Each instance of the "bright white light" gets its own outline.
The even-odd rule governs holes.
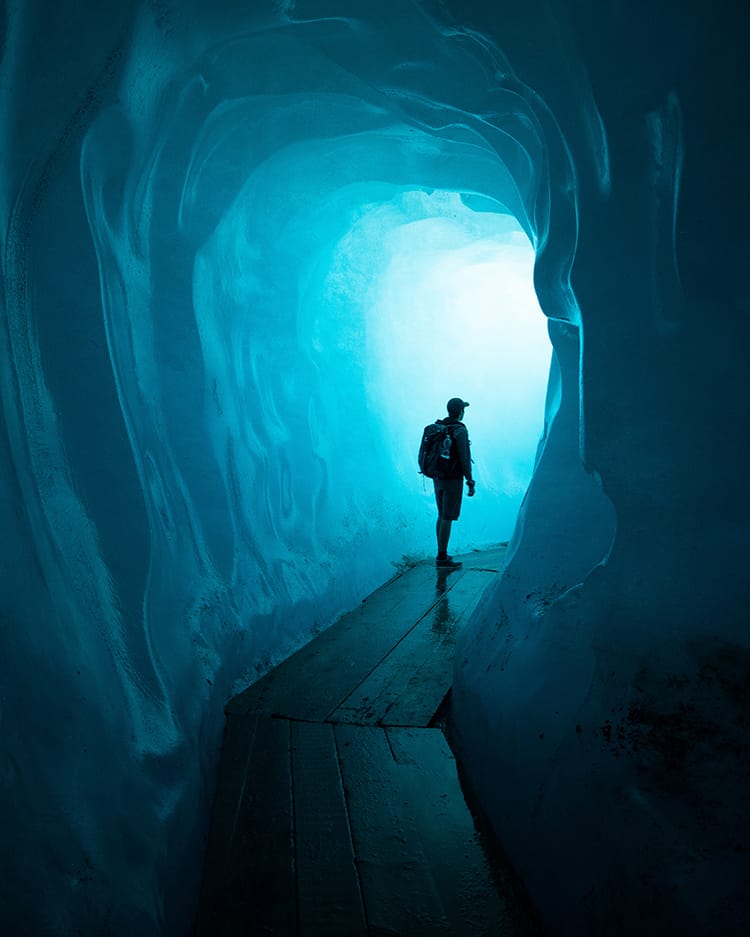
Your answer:
[[[534,251],[526,236],[511,216],[472,212],[454,193],[409,193],[422,209],[431,208],[434,216],[406,222],[382,231],[385,262],[367,308],[368,388],[373,406],[387,425],[398,473],[412,479],[415,472],[415,443],[424,424],[444,415],[447,398],[458,395],[472,403],[465,416],[472,441],[478,487],[484,497],[462,515],[460,530],[470,542],[505,538],[529,481],[542,425],[551,351],[547,330],[532,284]]]

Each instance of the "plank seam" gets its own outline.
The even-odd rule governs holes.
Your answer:
[[[233,812],[233,818],[229,845],[231,851],[235,838],[238,821],[247,786],[248,776],[248,767],[251,759],[257,733],[258,725],[258,720],[256,717],[253,721],[252,734],[247,747],[246,755],[244,761],[244,766],[239,794]]]
[[[336,756],[336,765],[342,792],[344,797],[345,811],[347,827],[356,872],[358,888],[368,934],[370,934],[369,916],[361,877],[360,865],[359,858],[356,851],[353,832],[351,822],[349,798],[341,767],[341,760],[338,737],[333,725],[331,725],[331,734],[333,739]]]
[[[390,655],[432,611],[439,602],[443,600],[446,596],[460,580],[467,570],[462,575],[456,578],[449,588],[447,588],[437,596],[433,602],[417,620],[401,636],[396,643],[392,645],[385,655],[378,660],[374,665],[338,704],[331,710],[327,714],[324,718],[323,722],[329,722],[337,711],[344,708],[347,701],[359,688],[383,663]]]
[[[288,741],[290,788],[290,793],[292,821],[292,848],[291,852],[292,872],[294,879],[295,909],[295,933],[299,935],[300,927],[300,902],[297,851],[298,838],[297,825],[297,813],[295,793],[294,750],[294,741],[291,720],[283,720],[287,722],[288,732]]]
[[[387,727],[383,727],[386,740],[393,759],[394,763],[398,763],[397,757],[391,741],[390,734],[387,729]]]

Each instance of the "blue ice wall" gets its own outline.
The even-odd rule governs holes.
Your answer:
[[[3,124],[3,553],[2,598],[3,683],[2,914],[7,933],[185,934],[194,907],[226,698],[392,575],[394,560],[433,549],[434,509],[416,474],[416,447],[423,423],[442,414],[446,397],[471,390],[447,386],[425,411],[404,398],[401,419],[412,423],[394,442],[372,372],[373,310],[366,273],[405,251],[397,233],[409,225],[438,224],[457,249],[479,239],[498,242],[511,212],[537,247],[537,215],[546,200],[545,151],[539,126],[516,90],[495,85],[502,59],[483,39],[439,26],[415,3],[348,4],[345,18],[334,4],[223,3],[92,3],[54,12],[40,1],[4,7],[1,84]],[[461,525],[461,537],[482,541],[509,537],[542,423],[543,385],[519,484],[492,492],[484,469],[484,510]],[[408,470],[397,450],[408,441]]]
[[[542,437],[506,567],[473,620],[457,659],[454,716],[468,776],[554,934],[739,933],[746,910],[748,640],[744,631],[747,431],[745,257],[747,111],[742,55],[743,13],[729,4],[572,5],[563,0],[400,2],[82,2],[55,12],[41,0],[9,0],[0,25],[2,292],[2,708],[2,923],[9,934],[185,934],[190,924],[226,697],[389,575],[393,558],[423,545],[404,478],[389,453],[363,377],[363,304],[342,244],[378,213],[402,223],[447,218],[426,195],[464,192],[463,207],[514,214],[537,252],[535,283],[554,349]]]
[[[510,560],[467,632],[455,659],[454,712],[469,774],[553,934],[743,934],[750,919],[748,694],[747,576],[745,561],[749,514],[744,469],[748,462],[748,321],[743,268],[747,250],[748,185],[736,156],[748,147],[748,111],[741,35],[748,29],[744,12],[727,4],[520,4],[513,10],[470,2],[452,4],[455,14],[497,38],[520,80],[530,85],[552,110],[575,173],[576,246],[569,281],[579,314],[580,371],[570,367],[575,336],[568,328],[556,345],[562,377],[560,398],[514,536]],[[553,220],[570,205],[571,190],[552,184],[550,250],[558,243]],[[593,476],[568,473],[574,446]]]

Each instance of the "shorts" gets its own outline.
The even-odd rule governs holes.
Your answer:
[[[433,479],[439,518],[454,521],[458,519],[460,512],[463,489],[463,478],[457,479]]]

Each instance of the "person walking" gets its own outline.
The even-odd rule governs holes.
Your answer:
[[[433,479],[438,512],[436,528],[437,544],[436,567],[442,569],[456,569],[462,566],[461,562],[453,559],[447,552],[453,522],[459,518],[462,499],[464,477],[467,484],[467,496],[472,497],[475,493],[475,482],[473,478],[468,431],[463,422],[465,409],[470,404],[455,396],[447,402],[448,417],[435,422],[446,427],[451,440],[451,455],[447,470],[442,473],[444,477]]]

